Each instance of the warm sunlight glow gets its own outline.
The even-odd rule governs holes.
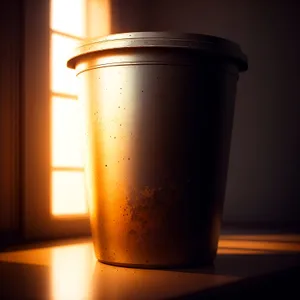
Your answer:
[[[56,216],[61,215],[83,214],[87,212],[86,205],[86,201],[84,195],[82,145],[83,147],[83,124],[81,116],[82,109],[77,98],[78,92],[78,82],[76,78],[75,71],[67,68],[66,63],[70,57],[75,47],[85,39],[103,35],[110,33],[110,0],[51,0],[50,33],[50,84],[51,118],[52,122],[51,127],[52,160],[51,165],[53,174],[52,179],[52,209],[51,213]]]
[[[52,151],[52,164],[56,167],[83,167],[83,128],[82,111],[78,101],[70,99],[66,99],[55,97],[53,97],[52,102]]]
[[[52,215],[71,215],[87,213],[87,205],[85,199],[84,176],[84,172],[80,172],[70,171],[72,172],[64,171],[52,171]]]
[[[66,67],[66,63],[72,52],[80,41],[73,39],[60,35],[52,33],[51,42],[51,57],[52,55],[51,68],[52,73],[51,80],[52,80],[51,85],[52,92],[61,93],[66,94],[77,95],[77,83],[76,76],[74,70],[70,69]]]
[[[53,249],[51,254],[52,256],[51,285],[52,299],[63,300],[69,299],[76,300],[86,299],[89,290],[94,268],[96,261],[91,244],[81,244],[75,245],[58,247]]]
[[[86,0],[51,0],[51,28],[56,31],[75,36],[80,37],[85,36],[86,30]]]
[[[298,252],[300,251],[300,247],[299,243],[290,243],[274,242],[268,241],[268,242],[256,240],[236,240],[228,239],[224,238],[218,242],[220,243],[218,244],[220,248],[235,249],[245,249],[256,250],[275,251]]]
[[[100,36],[107,35],[111,33],[111,0],[88,0],[88,6],[87,13],[88,17],[87,22],[87,30],[88,36],[92,38]]]
[[[75,47],[85,39],[87,35],[87,0],[51,0],[51,6],[50,29],[51,34],[50,39],[50,61],[51,79],[50,84],[51,118],[52,122],[51,127],[52,163],[51,161],[52,173],[51,212],[53,216],[72,215],[81,215],[87,213],[87,207],[85,197],[84,179],[83,158],[83,123],[82,116],[83,112],[77,97],[78,93],[77,86],[78,86],[75,71],[67,68],[66,63]]]

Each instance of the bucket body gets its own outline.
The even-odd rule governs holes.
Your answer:
[[[219,45],[220,41],[226,44],[225,40],[199,35],[181,35],[161,33],[135,33],[115,35],[85,44],[67,64],[76,69],[80,88],[79,100],[84,102],[87,137],[86,183],[93,241],[97,259],[104,263],[124,266],[158,268],[202,265],[212,263],[216,255],[224,200],[236,90],[239,73],[247,68],[247,62],[242,55]],[[201,49],[210,38],[216,44],[207,49]]]

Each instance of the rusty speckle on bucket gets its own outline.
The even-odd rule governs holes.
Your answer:
[[[128,190],[128,194],[126,198],[126,204],[129,213],[128,217],[129,227],[130,229],[128,233],[130,237],[134,239],[137,243],[142,243],[149,240],[154,236],[163,228],[167,228],[170,224],[168,224],[168,220],[174,220],[179,218],[179,211],[173,207],[175,202],[180,200],[180,193],[177,193],[170,183],[169,187],[162,188],[161,186],[155,187],[146,186],[139,189],[131,188]]]

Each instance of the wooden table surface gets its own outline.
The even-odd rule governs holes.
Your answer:
[[[147,270],[116,267],[105,265],[96,261],[90,239],[69,241],[49,244],[41,244],[31,248],[0,253],[0,299],[61,299],[65,300],[88,299],[195,299],[211,297],[229,297],[238,299],[253,298],[264,292],[270,294],[285,296],[298,291],[297,285],[300,277],[300,235],[289,234],[281,235],[277,234],[235,235],[226,234],[221,236],[219,243],[218,255],[214,267],[196,269],[174,270]]]

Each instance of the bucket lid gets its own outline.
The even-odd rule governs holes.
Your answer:
[[[67,67],[75,69],[77,60],[85,55],[101,51],[126,48],[178,48],[194,50],[198,50],[202,52],[230,59],[236,63],[240,71],[246,71],[248,67],[247,57],[242,51],[239,45],[231,41],[221,38],[213,36],[201,34],[180,33],[164,32],[132,32],[126,33],[114,34],[99,38],[85,41],[83,44],[76,48],[72,57],[67,61]]]

